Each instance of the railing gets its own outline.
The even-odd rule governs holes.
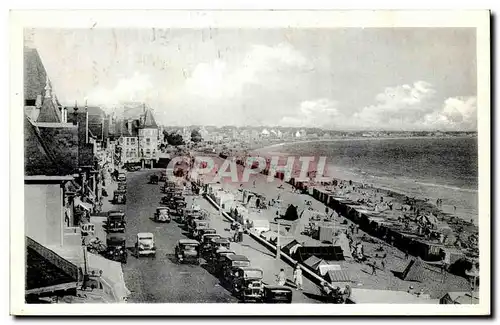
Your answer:
[[[27,248],[31,248],[32,249],[43,257],[48,261],[65,272],[68,275],[72,277],[75,281],[79,281],[79,276],[78,267],[74,264],[63,258],[51,250],[47,248],[30,238],[26,237]]]
[[[315,273],[311,271],[302,264],[302,269],[306,276],[308,278],[318,285],[327,280]],[[277,246],[271,243],[257,235],[251,232],[249,232],[250,237],[265,246],[270,250],[275,253],[277,252]],[[298,264],[298,261],[295,260],[280,249],[280,257],[286,262],[290,265],[294,266]],[[222,208],[211,198],[207,195],[204,195],[207,200],[214,206],[219,210]],[[222,215],[227,219],[232,222],[237,222],[224,211],[222,211]]]

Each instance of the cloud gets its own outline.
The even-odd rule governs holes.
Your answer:
[[[325,98],[309,101],[303,101],[294,115],[288,115],[283,117],[278,123],[280,126],[299,127],[328,127],[337,124],[336,118],[339,116],[339,112],[337,108],[338,102]]]
[[[273,86],[271,74],[275,74],[287,70],[303,70],[312,69],[310,62],[290,45],[285,43],[281,43],[275,46],[253,45],[246,54],[241,62],[235,62],[232,64],[220,59],[215,60],[209,63],[199,63],[193,70],[190,76],[186,81],[185,86],[188,94],[211,99],[230,99],[241,94],[245,87],[262,84]]]
[[[468,96],[466,97],[454,97],[446,99],[441,109],[426,115],[424,119],[423,124],[431,128],[438,128],[446,130],[477,130],[477,98],[474,96]]]
[[[384,92],[380,93],[375,96],[376,104],[364,107],[353,116],[356,123],[368,127],[372,126],[383,128],[405,128],[408,126],[413,126],[418,121],[422,119],[425,114],[432,110],[432,100],[436,92],[430,83],[423,81],[418,81],[411,85],[406,84],[393,87],[387,87]]]
[[[149,75],[136,73],[128,77],[123,77],[118,80],[115,86],[110,88],[98,87],[90,91],[87,97],[89,104],[97,104],[101,105],[105,108],[110,108],[118,106],[123,102],[146,102],[157,96],[157,89],[156,91]]]
[[[388,88],[375,96],[376,104],[364,107],[358,112],[354,113],[350,122],[346,120],[345,125],[350,125],[354,128],[363,128],[393,130],[434,130],[438,129],[455,130],[474,130],[477,124],[476,113],[476,97],[452,97],[441,102],[436,98],[437,92],[430,83],[423,81],[418,81],[410,85],[406,84]]]

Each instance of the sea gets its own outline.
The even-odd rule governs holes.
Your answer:
[[[359,181],[379,187],[388,189],[417,198],[427,198],[435,202],[439,197],[443,202],[443,210],[469,221],[477,223],[478,205],[478,148],[477,137],[446,137],[440,138],[422,137],[420,138],[375,138],[326,140],[289,143],[271,146],[260,150],[261,153],[300,156],[325,156],[327,160],[327,175],[342,179]]]

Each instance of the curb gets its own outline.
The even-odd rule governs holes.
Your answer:
[[[288,263],[288,264],[293,266],[297,264],[301,265],[302,269],[309,280],[313,281],[315,284],[319,285],[326,280],[322,277],[315,273],[311,271],[305,266],[303,264],[299,263],[285,253],[281,251],[280,254],[281,259]],[[275,245],[260,237],[254,234],[255,233],[248,232],[248,234],[251,238],[265,246],[273,252],[276,253],[277,249]],[[220,206],[215,202],[210,197],[203,193],[204,198],[208,200],[211,204],[219,210],[221,210]],[[235,220],[231,217],[224,211],[222,211],[222,215],[231,222],[235,222]]]

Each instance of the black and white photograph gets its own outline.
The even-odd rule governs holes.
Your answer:
[[[16,121],[10,134],[18,143],[16,163],[11,164],[12,201],[11,218],[11,313],[20,315],[109,314],[189,315],[202,314],[233,315],[317,315],[410,314],[486,315],[490,313],[490,134],[489,15],[488,11],[454,12],[247,12],[155,12],[149,17],[119,12],[31,12],[10,17],[18,38],[12,45],[11,119]]]

